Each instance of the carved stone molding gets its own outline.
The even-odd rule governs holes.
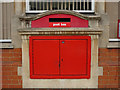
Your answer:
[[[86,20],[93,19],[100,20],[100,18],[101,20],[100,15],[87,15],[81,14],[77,12],[66,10],[54,10],[50,11],[44,12],[43,13],[32,16],[21,16],[18,18],[22,21],[23,20],[29,21],[38,19],[48,15],[57,14],[67,14],[75,16]]]
[[[100,29],[85,28],[35,28],[37,29],[33,28],[35,29],[27,28],[29,29],[18,29],[20,35],[21,33],[22,37],[24,35],[29,36],[33,36],[36,35],[34,36],[39,35],[98,35],[102,34],[102,30]],[[29,39],[28,37],[27,39]]]

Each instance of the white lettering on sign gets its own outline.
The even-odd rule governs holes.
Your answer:
[[[66,24],[62,24],[61,22],[61,26],[66,26]]]
[[[52,23],[53,22],[49,23],[49,26],[52,27],[70,27],[70,23],[62,22],[56,22]]]
[[[53,24],[53,26],[60,26],[60,23],[56,24]]]

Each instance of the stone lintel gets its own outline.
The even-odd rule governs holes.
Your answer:
[[[29,28],[25,29],[18,29],[19,33],[19,34],[24,35],[98,35],[102,34],[103,29],[102,31],[102,29],[98,29],[86,28]]]

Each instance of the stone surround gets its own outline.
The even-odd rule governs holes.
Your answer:
[[[40,29],[34,29],[36,30],[30,29],[23,29],[19,30],[20,35],[21,33],[22,39],[22,70],[23,84],[23,88],[97,88],[98,86],[98,76],[101,75],[102,75],[102,68],[99,68],[98,65],[98,40],[99,36],[102,32],[102,30],[88,29],[90,28],[83,29],[73,28],[75,29],[70,28],[66,28],[63,30],[59,28],[54,28],[51,32],[51,30],[39,28]],[[51,35],[72,35],[87,36],[91,36],[91,75],[90,79],[30,79],[29,60],[29,37],[32,36],[48,36]]]

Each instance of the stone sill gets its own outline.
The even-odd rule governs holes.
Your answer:
[[[12,44],[12,40],[10,39],[8,40],[0,40],[0,49],[13,49],[14,48]]]
[[[109,42],[120,42],[120,39],[109,39]]]
[[[109,39],[109,43],[107,44],[107,48],[112,49],[119,49],[120,47],[120,39]]]

